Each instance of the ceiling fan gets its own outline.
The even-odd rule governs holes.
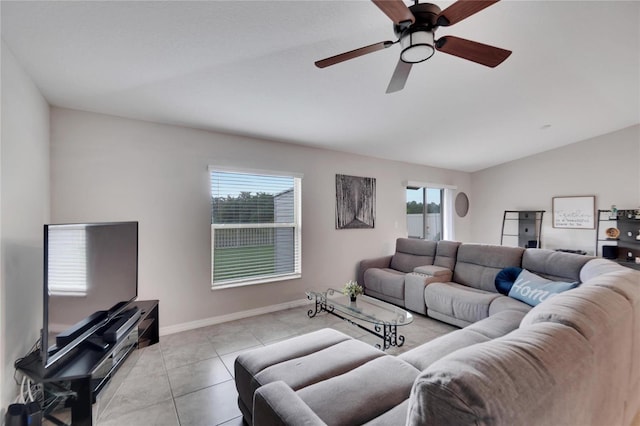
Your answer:
[[[436,50],[484,65],[493,68],[500,64],[510,56],[511,51],[453,36],[444,36],[436,40],[435,33],[438,27],[444,27],[453,25],[499,1],[500,0],[458,0],[443,11],[438,6],[428,3],[419,3],[415,0],[414,5],[407,7],[402,0],[372,0],[394,23],[394,31],[399,40],[393,41],[384,41],[340,54],[315,62],[316,67],[323,68],[370,53],[387,48],[399,42],[402,50],[397,64],[386,93],[396,92],[403,89],[413,64],[425,61],[431,57]]]

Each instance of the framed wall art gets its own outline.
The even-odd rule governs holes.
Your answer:
[[[361,229],[374,228],[375,222],[376,186],[376,178],[370,178],[336,174],[336,229]]]
[[[595,196],[562,196],[562,197],[552,197],[553,223],[553,228],[578,229],[595,229]]]

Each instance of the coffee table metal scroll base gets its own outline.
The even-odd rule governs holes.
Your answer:
[[[398,347],[402,346],[405,340],[404,336],[398,334],[397,329],[397,324],[385,323],[381,324],[377,323],[373,325],[373,329],[366,327],[351,319],[335,311],[334,306],[331,302],[327,300],[326,293],[322,294],[306,294],[309,300],[315,300],[315,309],[309,309],[307,314],[311,319],[321,312],[326,312],[342,319],[382,339],[382,345],[376,344],[377,349],[386,350],[393,346]]]

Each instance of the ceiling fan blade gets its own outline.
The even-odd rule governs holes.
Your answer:
[[[412,66],[412,64],[399,60],[397,64],[390,82],[386,91],[387,94],[399,91],[403,89],[405,85]]]
[[[413,14],[405,4],[402,0],[372,0],[374,4],[384,12],[394,23],[399,24],[402,22],[408,22],[406,21],[414,22],[415,18]]]
[[[468,40],[453,36],[444,36],[436,41],[435,45],[437,50],[446,53],[493,68],[500,64],[510,56],[511,51]]]
[[[380,50],[382,50],[394,44],[394,42],[390,41],[384,41],[360,48],[353,50],[340,54],[321,60],[315,62],[315,65],[319,68],[323,68],[361,56],[370,53]]]
[[[500,0],[458,0],[439,14],[437,21],[438,26],[451,26],[461,21],[493,4],[498,2]]]

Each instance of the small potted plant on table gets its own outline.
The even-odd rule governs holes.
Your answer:
[[[349,296],[351,302],[355,302],[357,296],[363,294],[363,287],[358,284],[357,281],[354,281],[350,280],[350,281],[346,283],[342,291],[345,295]]]

